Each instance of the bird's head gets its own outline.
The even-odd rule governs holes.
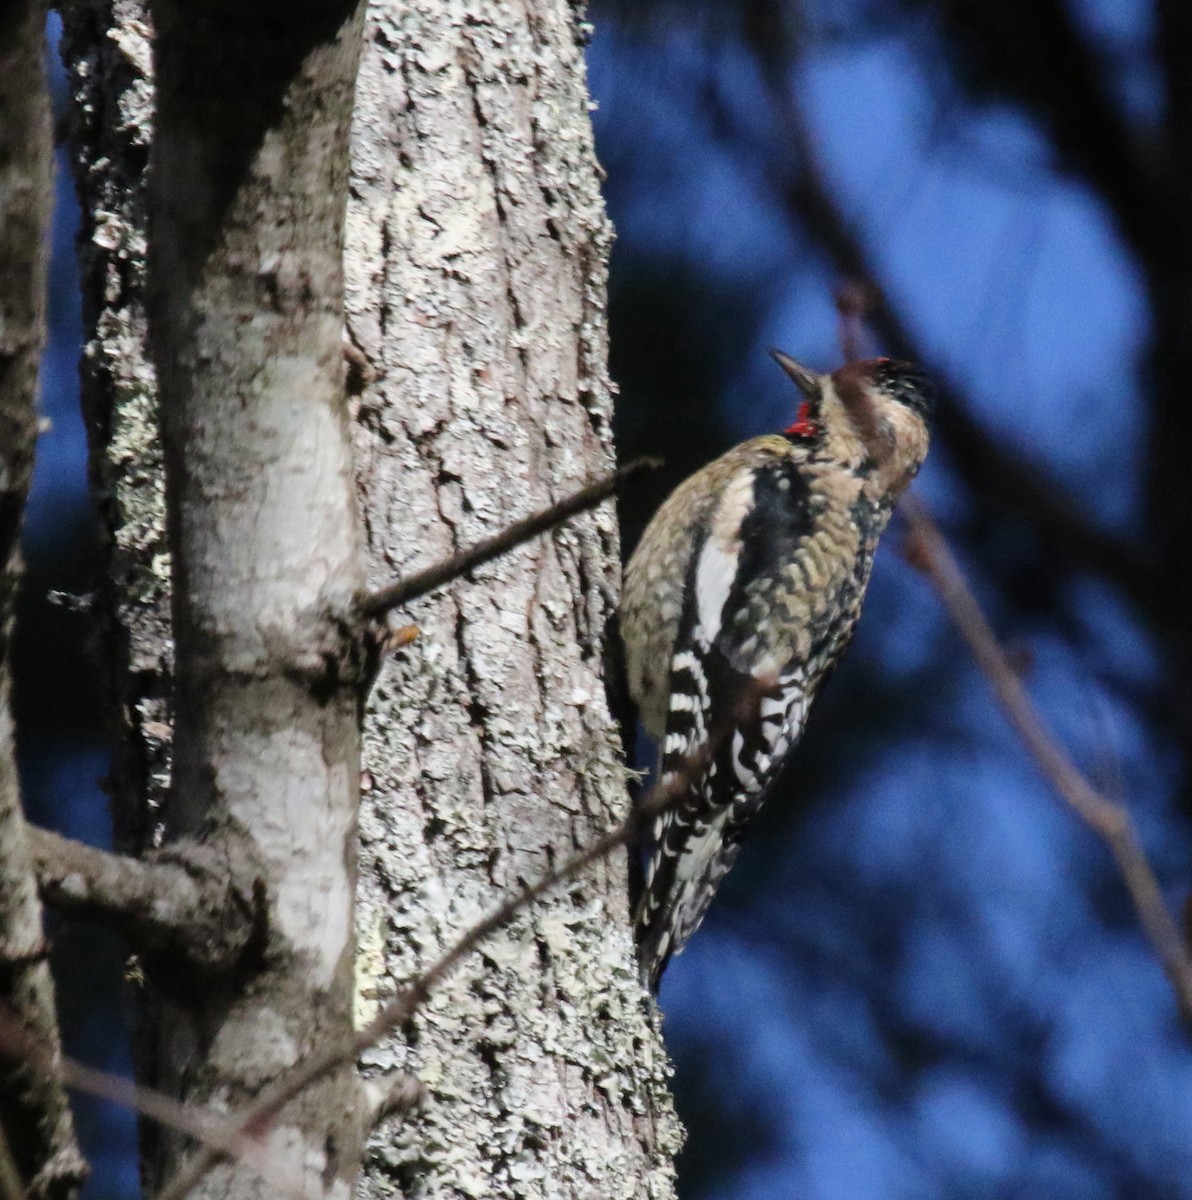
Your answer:
[[[772,355],[804,396],[796,420],[787,430],[788,437],[816,439],[824,451],[852,469],[865,472],[875,493],[896,499],[921,467],[928,448],[930,420],[934,406],[935,388],[928,376],[913,363],[883,358],[850,362],[827,376],[816,373],[782,352],[773,350]]]

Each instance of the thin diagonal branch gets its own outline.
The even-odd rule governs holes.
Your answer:
[[[237,1130],[244,1134],[257,1133],[287,1104],[313,1083],[354,1060],[391,1030],[408,1021],[442,981],[476,947],[527,907],[558,885],[577,877],[589,866],[623,846],[634,844],[656,816],[678,802],[712,757],[732,726],[731,718],[713,732],[703,751],[688,758],[680,769],[663,784],[655,785],[618,826],[520,891],[511,893],[489,915],[468,929],[430,967],[415,978],[345,1046],[331,1047],[299,1064],[268,1086],[259,1097],[233,1118]],[[218,1163],[224,1152],[208,1142],[157,1194],[154,1200],[181,1200]]]
[[[1143,611],[1149,611],[1153,598],[1153,572],[1132,545],[1092,524],[1074,502],[1036,466],[1027,461],[1016,448],[1004,446],[975,419],[961,396],[961,389],[937,363],[929,363],[940,396],[935,430],[969,485],[987,499],[1022,516],[1034,524],[1051,549],[1085,569],[1093,570],[1121,589]],[[835,261],[839,270],[866,285],[870,322],[892,356],[928,365],[929,360],[896,309],[888,302],[860,237],[844,216],[829,189],[823,169],[796,103],[787,99],[787,112],[798,117],[788,123],[801,169],[797,180],[784,189],[784,196]]]
[[[943,535],[923,505],[913,497],[905,497],[899,509],[912,535],[907,557],[927,575],[996,694],[998,701],[1044,776],[1075,814],[1104,840],[1114,858],[1141,925],[1168,976],[1185,1019],[1192,1023],[1192,962],[1136,834],[1127,810],[1104,796],[1088,782],[1044,724],[1019,677],[1004,654]]]
[[[364,597],[359,607],[366,616],[375,617],[449,583],[471,570],[500,556],[582,512],[595,507],[610,497],[621,484],[645,471],[658,469],[662,464],[658,458],[641,458],[593,482],[558,503],[513,524],[504,530],[441,562],[398,580]]]
[[[18,1061],[69,1088],[99,1097],[130,1109],[157,1123],[179,1131],[205,1144],[219,1147],[222,1154],[245,1162],[282,1193],[300,1200],[306,1195],[299,1178],[291,1172],[281,1168],[258,1139],[238,1128],[227,1118],[210,1110],[201,1110],[180,1103],[164,1093],[136,1084],[129,1079],[90,1067],[57,1052],[28,1032],[10,1010],[0,1005],[0,1056]]]
[[[989,500],[1026,518],[1038,529],[1049,548],[1083,568],[1092,570],[1120,588],[1143,612],[1151,610],[1153,599],[1153,573],[1131,544],[1095,526],[1064,492],[1016,450],[1000,443],[976,420],[960,397],[961,390],[938,364],[929,364],[940,395],[935,430],[970,487]],[[892,356],[926,364],[930,362],[894,307],[886,299],[858,235],[844,218],[827,187],[808,136],[799,150],[802,170],[797,181],[786,188],[786,197],[844,274],[870,285],[865,289],[871,303],[869,320]]]

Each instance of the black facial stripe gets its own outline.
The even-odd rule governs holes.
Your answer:
[[[929,376],[917,366],[909,362],[889,360],[879,360],[871,367],[873,384],[883,392],[925,418],[930,416],[935,406],[936,388]]]

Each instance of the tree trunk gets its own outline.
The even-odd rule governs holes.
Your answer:
[[[443,557],[575,488],[610,462],[612,393],[606,370],[605,279],[610,232],[598,188],[582,57],[583,26],[561,0],[482,4],[425,0],[372,5],[357,93],[347,262],[349,334],[368,364],[356,438],[373,582]],[[603,640],[617,601],[620,573],[615,514],[610,504],[410,608],[420,637],[382,670],[366,726],[358,991],[366,1006],[383,998],[508,890],[532,879],[624,815],[627,791],[602,679]],[[368,1194],[509,1196],[670,1196],[677,1127],[665,1086],[667,1063],[633,961],[626,898],[626,862],[619,856],[497,934],[403,1034],[370,1054],[368,1064],[416,1071],[430,1097],[416,1117],[374,1139],[365,1182]]]
[[[66,1093],[59,1083],[12,1055],[10,1018],[15,1018],[24,1034],[35,1038],[51,1062],[59,1052],[57,1017],[29,844],[22,818],[12,710],[9,648],[20,567],[19,539],[22,514],[30,483],[36,437],[37,364],[44,340],[47,237],[51,203],[51,127],[42,53],[45,10],[36,0],[18,0],[0,7],[0,616],[0,1010],[6,1033],[0,1058],[0,1185],[5,1195],[28,1194],[57,1200],[76,1194],[86,1172],[75,1142]]]
[[[430,0],[370,6],[356,96],[345,259],[355,469],[371,584],[442,557],[571,491],[610,464],[612,391],[605,368],[605,269],[609,241],[587,113],[582,53],[585,28],[563,0],[534,0],[522,7]],[[620,567],[612,503],[409,608],[420,637],[384,662],[365,715],[356,994],[356,1024],[497,901],[618,822],[629,800],[603,682],[603,638],[616,604]],[[175,562],[166,554],[154,377],[145,353],[143,163],[153,121],[147,15],[133,0],[69,12],[67,48],[78,100],[89,345],[86,379],[95,451],[113,546],[110,613],[126,659],[118,673],[128,742],[121,779],[126,844],[153,845],[170,744],[171,580],[178,587],[178,713],[199,706],[179,727],[179,775],[167,817],[197,834],[235,815],[195,739],[210,725],[211,660],[185,667],[186,621],[209,652],[210,616],[237,625],[235,556],[208,553],[185,563],[188,506],[231,487],[239,426],[219,402],[253,387],[251,368],[277,363],[277,347],[261,343],[218,378],[209,368],[254,318],[232,291],[205,297],[202,263],[228,246],[189,243],[193,231],[176,222],[159,252],[182,256],[152,311],[171,328],[158,359],[175,377],[169,411]],[[415,1073],[427,1088],[422,1108],[377,1130],[364,1165],[366,1194],[516,1196],[671,1196],[678,1137],[655,1010],[638,983],[628,923],[625,858],[618,857],[524,914],[463,964],[412,1023],[364,1056],[365,1074]],[[182,1037],[175,1012],[141,1068],[182,1093],[200,1077],[199,1094],[243,1099],[266,1072],[248,1051],[231,1092],[206,1025]],[[312,525],[292,553],[333,551],[339,583],[351,584],[350,539]],[[168,182],[177,206],[203,186],[220,196],[225,160]],[[203,85],[192,62],[158,49],[158,67],[191,74],[175,101],[179,114]],[[266,139],[294,106],[239,116]],[[231,739],[248,718],[242,694],[217,722]],[[239,464],[248,490],[271,469],[268,458]],[[217,410],[187,417],[196,386]],[[250,39],[241,75],[258,68],[259,42]],[[204,350],[207,322],[234,322]],[[272,765],[281,777],[303,767],[285,754]],[[190,17],[180,8],[169,37],[183,38]],[[264,199],[255,213],[287,213],[286,204]],[[314,566],[294,559],[295,579],[310,581]],[[235,993],[218,1000],[225,1014],[246,1001]],[[292,376],[291,396],[306,402],[305,380]],[[298,881],[298,875],[272,879],[271,895]],[[259,142],[254,133],[237,143],[250,159]],[[192,454],[210,457],[197,484]],[[274,606],[291,615],[299,605],[287,595]],[[206,616],[193,622],[196,584]],[[247,241],[230,258],[262,252]],[[259,987],[253,974],[225,985]],[[327,327],[312,333],[325,356]],[[244,631],[270,612],[255,608]]]
[[[328,1045],[345,1045],[351,1036],[355,827],[360,767],[358,709],[363,664],[362,631],[352,629],[361,566],[342,361],[343,232],[350,118],[362,19],[356,0],[304,5],[281,0],[190,5],[158,0],[154,7],[158,106],[149,182],[149,332],[159,384],[174,583],[175,692],[174,777],[165,813],[168,845],[196,845],[252,872],[263,901],[260,940],[249,960],[211,986],[179,974],[177,962],[146,962],[158,998],[157,1085],[192,1102],[234,1108],[254,1098],[263,1083]],[[280,1115],[267,1144],[321,1181],[322,1195],[350,1196],[359,1166],[363,1109],[350,1066],[313,1084]],[[226,1162],[189,1191],[190,1197],[255,1197],[260,1183],[242,1163]],[[161,1184],[189,1157],[182,1138],[163,1137],[147,1175]]]

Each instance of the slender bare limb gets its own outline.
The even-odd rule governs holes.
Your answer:
[[[438,588],[587,510],[595,507],[610,497],[622,483],[648,470],[657,470],[662,464],[658,458],[640,458],[586,486],[567,498],[518,522],[446,560],[398,580],[364,597],[360,609],[366,616],[375,617]]]
[[[358,1031],[348,1046],[330,1047],[294,1067],[263,1090],[259,1097],[233,1118],[237,1130],[243,1134],[258,1132],[289,1102],[318,1080],[356,1059],[384,1035],[410,1019],[433,991],[474,948],[553,888],[580,875],[586,868],[619,848],[634,843],[657,815],[678,801],[709,760],[732,725],[726,721],[724,729],[715,731],[702,753],[690,757],[682,768],[663,785],[656,785],[615,828],[521,890],[508,895],[489,915],[469,928],[428,969],[416,977],[366,1025]],[[208,1141],[158,1192],[155,1200],[182,1200],[225,1153]]]
[[[586,868],[621,847],[635,842],[658,814],[679,800],[715,751],[725,731],[717,731],[700,755],[695,755],[664,785],[656,785],[619,825],[522,890],[510,894],[488,916],[465,931],[427,970],[419,975],[367,1025],[357,1032],[347,1047],[331,1047],[294,1067],[233,1118],[224,1118],[183,1105],[164,1094],[63,1058],[55,1061],[10,1018],[0,1011],[0,1050],[45,1072],[58,1070],[65,1084],[129,1106],[156,1122],[191,1136],[200,1146],[192,1159],[158,1192],[157,1200],[182,1200],[220,1160],[230,1157],[253,1169],[288,1194],[300,1193],[302,1187],[292,1180],[280,1178],[263,1145],[268,1122],[290,1101],[327,1075],[351,1063],[389,1031],[407,1021],[470,951],[553,888],[580,875]],[[374,1111],[375,1118],[409,1110],[419,1102],[423,1090],[416,1079],[402,1078]],[[102,863],[97,874],[113,869],[113,863]],[[67,855],[90,848],[70,846]],[[107,860],[118,857],[94,852]]]
[[[247,861],[233,867],[234,845],[217,852],[213,847],[175,843],[150,860],[136,859],[95,848],[32,825],[26,825],[39,891],[44,901],[60,909],[111,918],[141,949],[180,957],[204,973],[233,967],[260,930],[262,904],[257,894],[259,874]]]
[[[0,1005],[0,1056],[17,1060],[65,1086],[124,1106],[157,1123],[172,1128],[205,1144],[219,1147],[222,1154],[244,1161],[284,1194],[300,1198],[306,1195],[299,1177],[281,1166],[259,1139],[241,1130],[230,1120],[212,1111],[182,1104],[164,1093],[138,1085],[126,1078],[93,1068],[60,1054],[28,1032],[10,1010]]]
[[[1192,962],[1125,808],[1106,798],[1089,783],[1045,726],[1020,679],[999,644],[944,537],[923,505],[913,497],[905,497],[899,509],[912,534],[907,557],[927,575],[990,683],[1009,720],[1022,739],[1043,775],[1077,816],[1105,841],[1118,867],[1142,927],[1157,954],[1170,981],[1185,1019],[1192,1021]]]
[[[1018,448],[1000,443],[973,415],[961,396],[961,389],[937,363],[930,363],[897,310],[885,299],[860,236],[845,219],[828,187],[809,133],[799,124],[796,129],[803,171],[797,184],[790,187],[788,199],[844,272],[863,289],[870,321],[893,356],[929,365],[940,392],[936,426],[940,438],[971,488],[995,504],[1025,516],[1058,554],[1100,574],[1116,586],[1144,612],[1153,611],[1154,576],[1150,566],[1128,542],[1092,524],[1071,498]]]
[[[559,884],[577,877],[589,866],[623,846],[633,843],[659,813],[678,800],[714,751],[718,736],[664,786],[656,786],[617,827],[524,889],[509,895],[490,915],[464,932],[429,969],[418,976],[343,1048],[331,1048],[296,1066],[236,1117],[228,1119],[178,1103],[169,1096],[65,1058],[55,1059],[4,1012],[0,1012],[0,1052],[19,1058],[44,1073],[57,1071],[65,1085],[123,1104],[154,1121],[191,1136],[202,1148],[159,1192],[156,1200],[180,1200],[221,1160],[229,1156],[256,1170],[287,1194],[301,1194],[301,1184],[281,1176],[262,1145],[266,1125],[289,1101],[331,1072],[351,1062],[393,1028],[408,1020],[466,955],[525,908]],[[416,1079],[402,1078],[375,1111],[377,1118],[410,1109],[419,1102],[423,1089]]]

